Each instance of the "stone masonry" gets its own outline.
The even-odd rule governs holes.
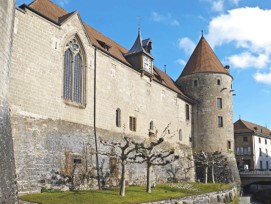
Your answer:
[[[0,203],[8,203],[13,204],[17,202],[17,193],[15,175],[15,171],[13,151],[13,147],[11,129],[10,125],[9,104],[7,97],[9,86],[9,75],[12,43],[13,29],[14,15],[15,1],[13,0],[5,1],[7,0],[0,0],[0,34],[1,38],[0,49],[1,50],[0,55]]]
[[[190,156],[192,152],[190,139],[191,135],[191,120],[185,120],[185,105],[189,105],[191,111],[191,105],[178,97],[177,93],[145,76],[141,77],[139,73],[103,52],[93,47],[85,33],[79,16],[76,12],[60,26],[56,25],[33,12],[27,9],[24,11],[17,9],[15,13],[14,40],[13,55],[10,76],[11,80],[9,97],[11,104],[11,115],[16,168],[16,172],[18,176],[18,188],[20,193],[39,192],[42,187],[53,187],[66,188],[61,177],[66,181],[75,169],[70,163],[74,161],[81,161],[80,168],[85,166],[88,172],[82,172],[87,181],[82,180],[82,189],[85,185],[97,187],[96,183],[92,180],[96,175],[95,155],[89,153],[89,149],[94,149],[94,117],[93,113],[94,99],[94,69],[96,68],[97,93],[96,98],[96,117],[97,137],[112,141],[120,140],[123,135],[137,137],[142,141],[149,137],[150,120],[154,122],[154,126],[158,136],[162,135],[163,130],[170,124],[165,140],[170,141],[169,147],[175,147],[181,157]],[[75,36],[78,38],[85,53],[84,59],[86,72],[86,106],[82,108],[75,107],[65,103],[62,98],[63,86],[63,55],[66,43]],[[129,165],[128,170],[127,181],[131,184],[145,183],[145,176],[144,165]],[[102,169],[101,178],[106,185],[119,184],[112,178],[108,178],[110,163],[105,157],[99,156],[100,165]],[[153,175],[162,175],[158,180],[165,181],[169,176],[166,172],[167,166],[163,169],[153,168]],[[137,131],[129,130],[129,116],[137,117]],[[121,108],[121,127],[116,127],[116,109]],[[185,179],[194,180],[194,172],[192,168]],[[107,150],[98,142],[100,153]],[[179,132],[180,128],[183,134],[180,141]],[[179,178],[184,179],[184,175],[179,175]],[[83,158],[87,156],[87,161]],[[86,147],[88,152],[86,156]]]

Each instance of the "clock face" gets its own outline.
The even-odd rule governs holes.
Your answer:
[[[152,61],[149,57],[143,56],[143,68],[146,72],[147,71],[151,73],[152,71]]]

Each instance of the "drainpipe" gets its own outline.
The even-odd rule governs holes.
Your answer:
[[[100,179],[99,166],[98,148],[97,142],[96,125],[96,67],[97,69],[96,64],[96,55],[97,49],[95,46],[94,55],[94,134],[95,142],[96,158],[96,164],[97,176],[98,184],[98,188],[101,189]]]

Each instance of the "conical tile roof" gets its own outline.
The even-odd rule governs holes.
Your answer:
[[[228,74],[228,72],[223,66],[204,37],[202,36],[194,51],[191,56],[184,69],[180,76],[181,77],[192,74],[197,73],[203,73],[207,72],[216,73],[223,73]]]

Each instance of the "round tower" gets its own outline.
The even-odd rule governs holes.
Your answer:
[[[193,131],[192,136],[192,142],[194,151],[214,152],[218,151],[227,157],[235,182],[240,182],[240,180],[234,153],[234,138],[232,100],[232,77],[229,73],[229,66],[224,67],[219,60],[204,37],[202,36],[199,42],[180,76],[176,82],[186,94],[192,97],[195,101],[192,111],[192,127]]]
[[[13,30],[14,14],[15,4],[15,0],[10,0],[6,1],[0,1],[0,37],[1,35],[0,52],[0,161],[0,203],[17,203],[17,194],[15,178],[15,168],[13,152],[13,147],[11,131],[9,112],[9,108],[7,96],[8,96],[9,80],[9,70],[11,57],[11,53]]]

